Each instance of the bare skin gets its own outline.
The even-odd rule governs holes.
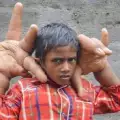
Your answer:
[[[8,31],[6,36],[6,40],[0,43],[0,90],[0,94],[4,94],[5,92],[8,88],[10,79],[16,76],[23,76],[27,75],[29,70],[36,78],[37,78],[42,82],[48,81],[47,80],[47,78],[41,68],[38,64],[36,64],[35,60],[33,57],[29,56],[29,54],[34,46],[34,42],[37,34],[38,29],[36,25],[32,25],[25,36],[22,40],[20,39],[21,33],[22,16],[23,6],[21,3],[17,3],[14,8]],[[79,94],[81,90],[80,84],[81,85],[79,78],[80,78],[81,74],[87,74],[90,72],[94,72],[95,76],[99,82],[103,85],[107,85],[105,86],[116,84],[120,84],[118,79],[114,74],[111,69],[108,69],[109,67],[106,57],[112,53],[107,47],[108,43],[109,45],[108,38],[108,32],[105,30],[103,30],[102,33],[101,41],[97,40],[98,39],[92,38],[92,39],[84,35],[80,35],[78,36],[82,49],[80,60],[73,77],[72,82]],[[111,73],[112,82],[111,84],[109,79],[108,81],[108,74]],[[103,80],[106,78],[106,81]]]
[[[0,79],[0,93],[3,94],[5,93],[9,86],[9,83],[10,79],[16,76],[24,76],[28,74],[27,71],[29,71],[35,75],[37,77],[35,78],[41,79],[41,82],[45,82],[47,78],[46,77],[41,69],[37,64],[35,61],[35,59],[30,56],[29,55],[29,51],[30,53],[34,45],[34,41],[36,37],[38,29],[39,28],[35,25],[31,25],[31,26],[28,31],[24,38],[22,40],[20,39],[21,33],[22,16],[23,6],[21,3],[17,3],[14,8],[10,22],[8,31],[6,35],[6,40],[0,43]],[[43,80],[45,81],[42,81]]]
[[[112,54],[112,51],[107,48],[107,47],[109,43],[109,38],[108,31],[104,28],[101,33],[101,40],[99,40],[95,38],[90,38],[84,35],[79,35],[78,37],[82,48],[81,51],[81,55],[79,60],[79,64],[76,69],[76,71],[73,77],[74,82],[74,86],[76,86],[78,93],[79,96],[84,96],[84,89],[78,85],[81,84],[81,83],[79,79],[80,77],[80,73],[83,74],[87,74],[91,72],[93,72],[94,75],[96,79],[101,85],[101,86],[108,87],[112,86],[113,85],[120,85],[120,80],[115,74],[112,70],[108,62],[107,57]]]

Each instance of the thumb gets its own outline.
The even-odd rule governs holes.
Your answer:
[[[103,28],[101,32],[101,42],[106,46],[108,46],[109,42],[109,37],[108,32],[106,28]]]
[[[109,45],[110,41],[109,40],[109,34],[106,28],[103,28],[101,32],[101,42],[103,43],[104,47],[104,49],[103,49],[106,54],[107,55],[111,55],[112,53],[112,51],[106,47]]]
[[[46,82],[47,81],[47,77],[42,69],[36,62],[34,58],[30,56],[26,57],[24,60],[24,65],[23,63],[24,68],[32,73],[36,78],[42,82]]]
[[[20,40],[22,25],[22,19],[23,5],[19,2],[17,3],[16,3],[15,7],[14,7],[12,15],[9,26],[8,31],[6,35],[6,39],[9,40]]]

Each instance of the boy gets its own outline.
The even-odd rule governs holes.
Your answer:
[[[36,39],[35,54],[37,58],[36,61],[42,68],[46,74],[48,78],[48,83],[41,83],[35,78],[24,78],[16,84],[8,91],[6,95],[0,95],[0,115],[1,119],[18,120],[16,119],[23,120],[30,120],[34,119],[49,120],[58,120],[56,119],[65,120],[91,120],[93,114],[98,113],[115,112],[120,110],[120,93],[119,95],[120,87],[120,83],[118,78],[114,74],[111,70],[106,58],[105,56],[101,59],[104,64],[100,69],[100,65],[98,70],[93,70],[95,76],[103,86],[99,87],[94,86],[90,83],[84,79],[78,78],[85,91],[83,91],[84,99],[78,97],[76,93],[72,87],[71,88],[70,82],[73,78],[76,67],[81,67],[83,72],[83,73],[87,73],[85,68],[80,64],[81,61],[85,56],[79,47],[85,47],[80,45],[77,39],[77,35],[74,30],[63,24],[57,23],[51,23],[41,28]],[[94,38],[93,41],[97,41]],[[90,59],[89,60],[86,64],[89,63]],[[87,71],[90,67],[89,65]],[[98,56],[95,57],[98,59]],[[84,37],[86,36],[81,36]]]

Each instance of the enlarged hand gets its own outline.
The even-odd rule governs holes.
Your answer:
[[[104,29],[106,28],[102,29],[101,41],[95,38],[90,38],[84,35],[79,35],[79,40],[82,48],[81,49],[80,57],[79,61],[79,65],[82,70],[82,74],[87,74],[91,72],[97,72],[103,70],[101,69],[105,69],[104,68],[107,63],[107,56],[112,54],[112,51],[107,48],[107,46],[109,43],[108,37],[108,33],[106,29]]]
[[[32,25],[28,31],[25,37],[20,41],[21,32],[22,14],[23,7],[21,3],[17,3],[14,8],[8,31],[7,35],[6,36],[6,40],[0,43],[0,91],[1,91],[4,93],[9,86],[9,82],[10,78],[17,76],[23,76],[27,74],[27,71],[29,71],[38,78],[41,82],[45,82],[47,78],[41,68],[36,64],[35,60],[31,57],[30,58],[29,54],[32,50],[34,46],[34,41],[36,37],[38,28],[37,27],[36,25]]]
[[[82,84],[80,80],[81,74],[87,74],[91,72],[97,72],[102,71],[107,64],[108,64],[107,61],[107,56],[111,54],[113,52],[107,48],[108,43],[109,45],[108,37],[108,33],[106,29],[102,29],[101,40],[101,41],[95,38],[90,38],[84,35],[79,35],[79,39],[81,46],[81,51],[80,55],[79,64],[76,68],[76,70],[74,74],[72,79],[72,83],[74,87],[77,91],[79,96],[81,97],[81,96],[83,97],[84,96],[84,92],[83,92],[84,90],[82,86]]]

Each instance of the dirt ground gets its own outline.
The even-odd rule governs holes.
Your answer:
[[[116,74],[120,77],[120,53],[119,55],[120,49],[120,42],[119,38],[120,32],[120,0],[19,0],[21,2],[24,4],[23,26],[23,32],[22,36],[25,34],[28,29],[30,25],[34,23],[40,26],[42,26],[47,23],[52,22],[63,22],[73,28],[79,33],[82,33],[87,35],[91,37],[95,37],[100,38],[101,30],[101,28],[106,27],[108,30],[110,34],[110,40],[111,42],[109,46],[110,49],[113,50],[113,55],[109,57],[109,60],[112,67]],[[11,13],[13,6],[18,0],[0,0],[0,41],[4,40],[6,32],[7,32],[8,24],[10,19]],[[95,115],[94,118],[96,120],[120,120],[120,115],[119,113],[115,113],[113,114],[99,115]],[[98,84],[97,83],[94,79],[92,83]],[[90,75],[89,78],[93,79]]]

